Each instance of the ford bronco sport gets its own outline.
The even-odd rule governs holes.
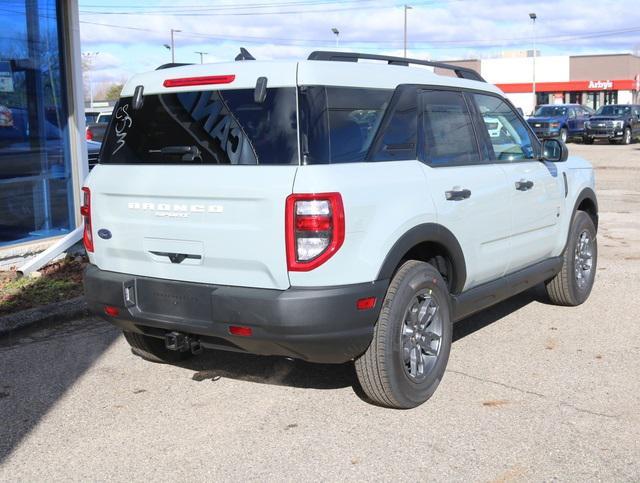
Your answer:
[[[85,274],[86,296],[91,309],[121,328],[134,353],[153,362],[176,362],[205,348],[290,357],[321,363],[352,362],[365,394],[376,404],[397,408],[413,408],[431,397],[443,376],[452,344],[452,323],[543,282],[553,303],[572,307],[586,301],[594,281],[597,256],[596,233],[598,218],[593,169],[584,159],[568,158],[565,144],[554,139],[541,142],[503,94],[470,69],[424,61],[366,54],[315,52],[304,62],[251,61],[170,67],[133,77],[123,88],[97,164],[84,186],[84,241],[91,263]],[[458,77],[438,76],[428,67],[450,68]],[[502,135],[492,137],[489,126],[499,122]]]

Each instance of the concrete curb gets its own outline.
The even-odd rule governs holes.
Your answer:
[[[0,317],[0,337],[11,332],[37,323],[46,322],[55,322],[61,320],[68,320],[88,314],[86,302],[83,295],[75,298],[43,306],[25,310],[14,314]]]

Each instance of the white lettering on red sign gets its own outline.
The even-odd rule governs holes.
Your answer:
[[[603,81],[589,81],[588,89],[599,89],[606,90],[613,89],[613,81],[607,80]]]

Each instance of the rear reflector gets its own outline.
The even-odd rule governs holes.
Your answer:
[[[165,87],[175,87],[192,86],[216,84],[227,84],[233,82],[235,79],[235,75],[218,75],[214,76],[207,76],[193,77],[170,79],[164,80],[163,85]]]
[[[376,304],[376,297],[366,297],[368,298],[364,298],[357,300],[356,306],[358,310],[368,310],[374,308]]]
[[[231,335],[242,336],[251,336],[252,334],[252,328],[243,326],[229,326],[229,332]]]
[[[114,317],[118,316],[120,312],[118,308],[113,306],[105,306],[104,308],[104,312],[108,315]]]

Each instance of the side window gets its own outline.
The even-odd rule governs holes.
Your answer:
[[[511,161],[535,158],[535,150],[528,130],[509,105],[497,96],[474,94],[473,96],[480,114],[484,119],[494,153],[493,159]]]
[[[477,164],[481,162],[472,119],[463,96],[461,92],[447,91],[427,90],[422,92],[422,104],[423,108],[422,117],[423,147],[424,161],[431,166],[451,166],[469,164]]]
[[[576,110],[574,108],[570,108],[568,112],[568,117],[571,119],[575,119],[576,117]]]
[[[300,104],[300,113],[302,121],[301,139],[305,164],[344,163],[364,161],[380,125],[392,94],[392,90],[342,87],[309,86],[301,89]]]
[[[368,159],[372,161],[388,161],[416,159],[417,131],[417,90],[414,86],[403,89],[398,89],[391,100],[386,114],[380,126],[371,154]]]

